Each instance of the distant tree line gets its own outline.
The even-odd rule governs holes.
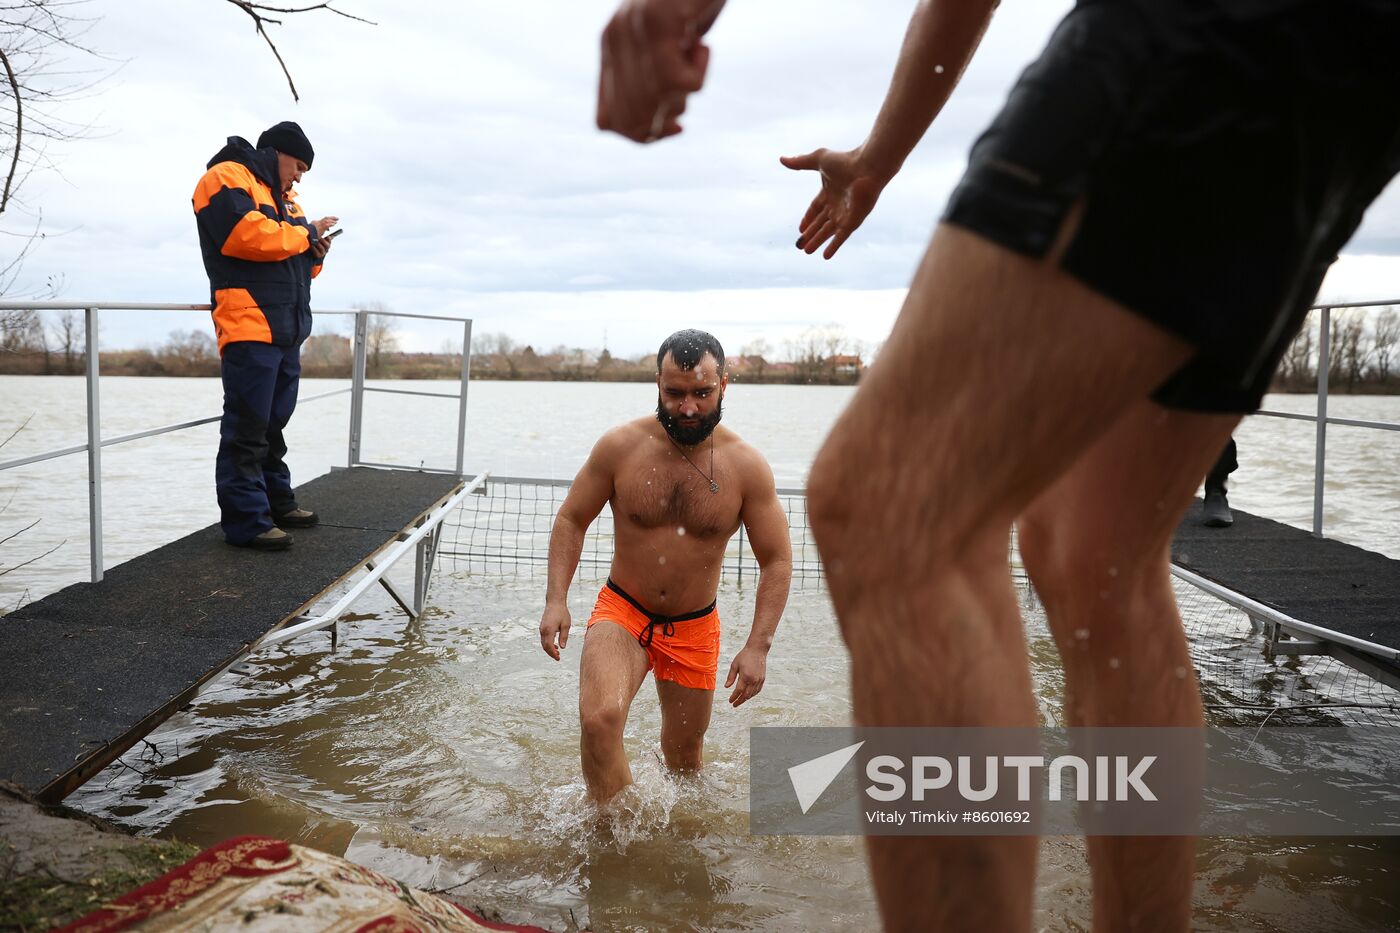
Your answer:
[[[0,374],[63,375],[83,374],[86,368],[84,316],[80,311],[48,312],[24,310],[0,312]],[[173,330],[163,344],[146,348],[101,351],[99,369],[105,375],[143,376],[216,377],[220,374],[219,353],[211,324],[208,329]],[[367,373],[374,378],[455,378],[460,372],[460,354],[400,354],[392,318],[373,313],[368,317],[367,342]],[[338,333],[312,335],[302,347],[303,374],[309,377],[347,377],[351,374],[351,339]],[[383,304],[365,305],[367,311],[385,311]]]
[[[82,312],[68,311],[48,317],[35,310],[0,310],[0,374],[68,374],[82,372],[85,366],[84,326]]]
[[[1330,313],[1329,338],[1329,391],[1359,394],[1400,394],[1400,311],[1388,306],[1377,309],[1335,309]],[[1275,391],[1312,393],[1317,390],[1320,343],[1320,314],[1314,312],[1283,356],[1273,387]]]
[[[472,377],[484,379],[547,381],[653,381],[657,371],[654,351],[631,358],[615,356],[609,351],[559,345],[546,350],[518,342],[508,334],[496,332],[472,338]],[[870,347],[848,335],[836,324],[810,329],[784,344],[785,358],[778,359],[770,342],[761,338],[744,345],[738,354],[729,352],[725,361],[730,380],[752,383],[789,384],[855,384],[869,362]]]
[[[653,381],[656,372],[654,352],[630,357],[614,356],[610,351],[560,345],[538,350],[503,333],[485,333],[472,340],[471,376],[476,379],[552,381]],[[852,384],[858,381],[872,350],[834,325],[809,329],[785,344],[785,359],[776,359],[770,342],[760,339],[745,345],[740,353],[726,357],[731,380],[754,383]],[[0,312],[0,374],[77,375],[86,369],[83,313],[28,311]],[[160,346],[101,352],[99,367],[103,374],[133,376],[219,376],[218,349],[211,329],[174,330]],[[447,340],[439,353],[401,351],[396,320],[381,303],[356,306],[369,312],[366,336],[366,375],[373,379],[458,379],[462,365],[461,354]],[[350,336],[333,332],[312,335],[302,347],[302,372],[305,377],[347,378],[351,373],[353,346]]]
[[[656,372],[653,352],[624,358],[608,351],[562,345],[546,349],[520,343],[506,333],[494,332],[473,337],[471,371],[473,379],[537,381],[652,381]],[[767,340],[754,340],[726,359],[731,379],[739,382],[791,384],[854,384],[879,349],[852,338],[836,325],[808,329],[784,344],[781,359]],[[1400,394],[1400,308],[1379,308],[1333,310],[1329,328],[1330,391],[1361,394]],[[0,311],[0,374],[81,374],[85,368],[82,312]],[[212,330],[173,331],[161,346],[101,353],[100,368],[104,374],[142,376],[219,376],[219,359]],[[458,379],[462,357],[447,341],[439,353],[401,351],[396,321],[380,303],[357,306],[370,312],[366,338],[366,374],[371,378]],[[1314,313],[1283,356],[1272,390],[1311,393],[1317,385],[1320,315]],[[334,332],[314,335],[302,346],[303,376],[345,378],[352,372],[352,338]]]

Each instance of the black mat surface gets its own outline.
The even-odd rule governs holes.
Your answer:
[[[1182,567],[1300,620],[1390,648],[1400,648],[1400,561],[1342,542],[1313,536],[1310,532],[1234,509],[1234,524],[1227,528],[1210,528],[1203,525],[1201,500],[1197,499],[1178,529],[1173,544],[1173,561]]]
[[[214,525],[108,570],[102,582],[76,584],[0,619],[0,776],[50,800],[64,796],[182,706],[204,679],[241,655],[248,646],[331,587],[457,487],[459,479],[445,475],[356,468],[332,472],[298,488],[299,505],[319,512],[321,525],[293,531],[295,546],[286,552],[264,553],[228,546]]]

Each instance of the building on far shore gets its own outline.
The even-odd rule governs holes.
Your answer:
[[[862,358],[858,355],[837,355],[830,358],[827,362],[832,372],[838,375],[847,375],[852,376],[859,375],[863,369]]]

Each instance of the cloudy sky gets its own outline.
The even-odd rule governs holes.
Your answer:
[[[377,301],[401,312],[471,316],[477,333],[502,332],[545,349],[560,344],[640,354],[683,325],[710,328],[732,352],[761,337],[777,349],[807,326],[835,324],[867,343],[882,340],[972,140],[994,113],[1019,69],[1040,49],[1067,1],[1004,0],[976,61],[952,101],[860,232],[831,263],[794,250],[796,224],[816,188],[816,178],[781,168],[777,156],[860,143],[881,100],[912,5],[911,0],[732,0],[713,32],[709,86],[690,106],[682,136],[644,148],[593,128],[599,34],[614,0],[523,3],[337,0],[337,7],[378,22],[372,26],[317,12],[293,16],[273,33],[303,97],[295,104],[275,61],[242,12],[221,0],[93,0],[86,12],[98,18],[85,40],[122,64],[89,98],[70,104],[69,116],[96,124],[93,136],[51,150],[62,171],[33,176],[22,190],[28,209],[42,209],[47,238],[26,263],[23,281],[32,286],[61,275],[64,300],[207,302],[189,197],[206,161],[232,133],[250,138],[278,119],[300,121],[318,150],[314,168],[298,188],[308,215],[338,214],[344,229],[312,296],[320,309]],[[1400,189],[1392,185],[1323,288],[1328,299],[1400,296]],[[170,330],[207,326],[207,315],[106,313],[102,341],[109,348],[158,344]],[[402,334],[408,349],[436,350],[459,329],[414,324]],[[340,320],[320,318],[318,328],[346,330]]]

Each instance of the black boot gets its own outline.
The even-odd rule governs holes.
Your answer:
[[[1204,524],[1209,527],[1230,527],[1233,523],[1233,518],[1224,487],[1210,487],[1205,490],[1204,505]]]

